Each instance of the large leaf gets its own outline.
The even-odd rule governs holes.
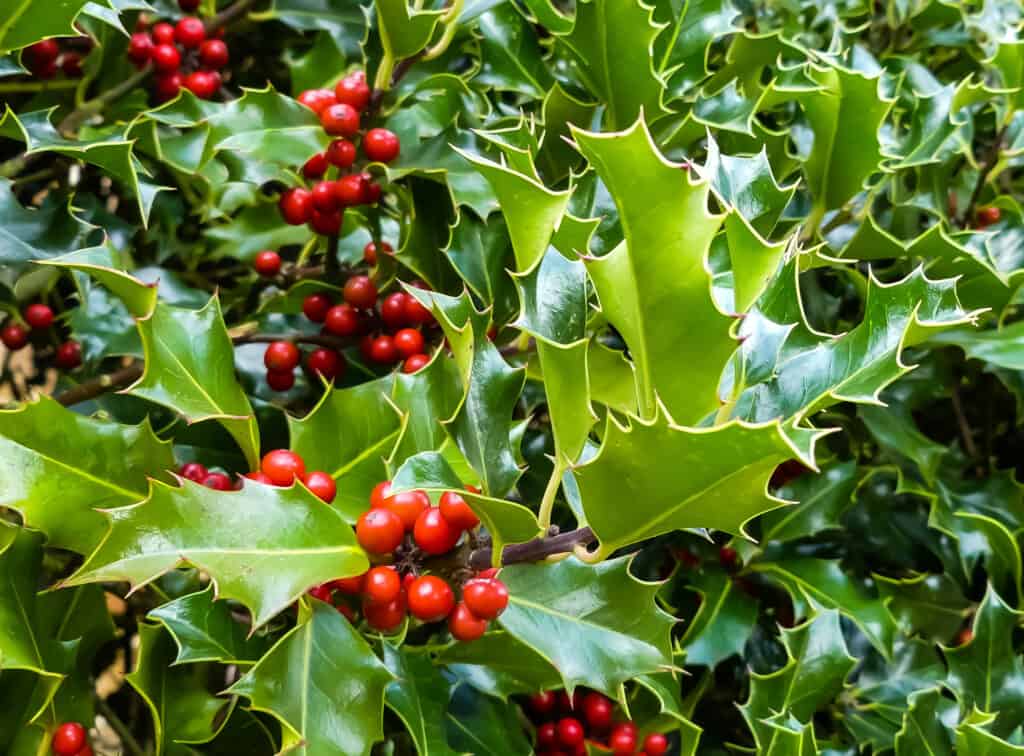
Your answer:
[[[561,678],[551,663],[532,648],[517,640],[506,631],[489,632],[473,643],[455,643],[442,650],[437,660],[444,664],[447,670],[483,693],[507,700],[510,695],[531,693],[561,686]]]
[[[154,482],[146,502],[110,511],[111,531],[96,550],[66,583],[70,584],[127,579],[137,589],[185,562],[205,570],[215,583],[218,597],[239,600],[253,611],[254,625],[259,627],[314,585],[365,571],[369,563],[341,515],[298,484],[286,489],[250,482],[241,491],[221,492],[185,480],[181,489]]]
[[[215,600],[213,585],[202,591],[186,595],[166,603],[151,611],[148,616],[162,623],[173,638],[178,650],[174,664],[214,661],[225,663],[253,662],[259,659],[268,647],[263,637],[247,637],[246,628],[235,620],[229,602]]]
[[[555,564],[517,565],[503,569],[501,575],[510,592],[510,604],[498,620],[503,628],[552,663],[570,691],[582,684],[614,696],[623,682],[637,675],[672,668],[669,635],[673,620],[654,603],[659,584],[641,582],[629,575],[629,558],[606,561],[596,566],[588,566],[571,557]]]
[[[394,678],[385,689],[385,702],[401,718],[414,742],[418,753],[423,756],[456,754],[448,744],[445,732],[445,720],[446,706],[450,693],[450,684],[425,654],[408,653],[385,642],[383,646],[384,664]]]
[[[514,756],[527,756],[533,752],[527,740],[514,706],[483,695],[468,685],[457,685],[453,691],[446,720],[449,742],[461,752],[474,754],[499,753]]]
[[[897,756],[910,756],[914,754],[929,754],[929,756],[952,756],[952,735],[950,717],[955,722],[957,715],[957,708],[954,701],[943,696],[941,689],[932,688],[916,692],[908,697],[909,707],[904,716],[902,729],[897,733],[895,740],[895,749]]]
[[[234,438],[252,468],[256,469],[259,456],[259,441],[257,428],[247,396],[235,376],[232,342],[222,319],[219,299],[215,296],[200,310],[183,309],[159,303],[149,317],[138,320],[138,326],[145,353],[145,369],[141,378],[125,391],[165,406],[181,414],[190,423],[213,419],[218,420]]]
[[[107,529],[107,521],[97,510],[133,504],[146,498],[148,477],[163,478],[175,464],[170,444],[158,440],[146,420],[140,426],[128,426],[91,419],[75,413],[47,397],[42,398],[13,411],[0,411],[0,504],[19,511],[27,526],[44,532],[50,545],[87,554],[97,545]]]
[[[26,46],[46,37],[69,35],[73,33],[72,23],[89,0],[59,0],[44,7],[27,0],[19,2],[5,3],[2,24],[0,24],[0,54]]]
[[[742,653],[757,620],[758,608],[757,602],[737,588],[736,584],[726,572],[718,570],[705,570],[687,586],[698,592],[702,600],[697,614],[687,629],[681,643],[686,652],[687,665],[701,665],[713,668],[722,660]]]
[[[442,11],[425,11],[411,10],[406,0],[374,0],[378,19],[381,42],[385,52],[394,61],[415,55],[426,47],[443,13]]]
[[[326,756],[340,753],[356,755],[369,754],[372,743],[382,737],[382,720],[385,689],[392,676],[362,637],[335,608],[314,600],[298,625],[288,633],[245,675],[228,691],[249,698],[255,709],[273,714],[285,728],[284,746],[293,746],[295,753],[311,756]]]

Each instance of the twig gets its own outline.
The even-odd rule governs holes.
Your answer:
[[[423,56],[422,52],[399,61],[396,65],[392,72],[388,89],[374,89],[367,109],[369,118],[375,117],[380,108],[385,94],[397,85],[400,81],[409,71],[416,62]]]
[[[970,427],[964,412],[961,400],[956,386],[951,386],[951,398],[952,404],[962,439],[964,443],[965,449],[971,458],[975,460],[979,460],[979,454],[977,446],[973,438],[973,432]],[[982,476],[982,470],[979,464],[978,468],[979,476]]]
[[[152,71],[151,63],[147,65],[122,82],[83,104],[71,112],[59,123],[57,130],[62,133],[73,131],[85,120],[101,112],[105,106],[119,98],[130,91],[144,80]]]
[[[95,703],[96,707],[118,735],[126,751],[137,756],[145,756],[146,752],[139,743],[126,725],[119,718],[107,702],[103,699],[97,698]]]
[[[587,545],[595,540],[593,532],[588,526],[564,533],[534,539],[525,543],[507,546],[502,550],[501,563],[504,567],[513,564],[539,561],[549,556],[571,552],[577,544]],[[469,567],[476,570],[486,569],[492,562],[492,546],[486,546],[473,551],[468,560]]]
[[[255,0],[238,0],[238,1],[209,19],[205,22],[206,33],[214,32],[230,23],[246,13],[255,3]]]
[[[328,335],[266,334],[257,334],[241,335],[233,338],[234,345],[238,345],[250,343],[269,343],[279,341],[289,341],[302,344],[308,344],[340,350],[347,346],[349,342],[341,338]]]
[[[1008,127],[1004,126],[998,133],[983,162],[976,182],[969,201],[960,220],[960,225],[963,229],[968,227],[975,212],[975,207],[986,184],[989,174],[998,161],[1006,133]]]

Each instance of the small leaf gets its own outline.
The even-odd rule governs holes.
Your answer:
[[[533,751],[525,736],[514,706],[483,695],[468,685],[458,685],[453,690],[446,721],[449,743],[460,752],[475,754],[501,754],[509,756],[529,756]]]
[[[450,685],[426,654],[406,652],[385,642],[383,646],[384,664],[394,678],[385,689],[385,702],[401,718],[414,742],[418,753],[423,756],[456,754],[448,744],[445,732],[445,720],[446,706],[450,693]]]
[[[258,637],[247,638],[244,626],[234,620],[228,601],[215,601],[213,585],[202,591],[186,595],[162,605],[151,611],[148,616],[162,623],[173,638],[178,648],[177,655],[172,664],[194,663],[204,661],[216,661],[227,664],[253,662],[261,658],[267,647],[265,639]]]
[[[376,9],[382,46],[392,61],[397,61],[417,54],[427,46],[440,19],[444,15],[443,11],[411,11],[406,0],[374,0]]]
[[[895,751],[898,756],[912,756],[918,754],[927,754],[931,756],[952,756],[952,730],[958,715],[956,702],[943,696],[940,688],[930,688],[912,693],[908,696],[909,707],[903,716],[903,725],[895,738]]]
[[[686,653],[686,664],[691,665],[714,667],[721,661],[735,655],[741,655],[754,627],[758,613],[757,602],[737,589],[733,580],[724,571],[708,569],[702,572],[687,586],[700,594],[702,600],[698,612],[680,642]]]

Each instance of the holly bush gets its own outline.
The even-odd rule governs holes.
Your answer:
[[[639,754],[1024,754],[1024,661],[1021,656],[1023,487],[1017,482],[1024,416],[1024,218],[1019,200],[1024,162],[1024,12],[1015,0],[423,0],[29,0],[6,3],[0,18],[0,366],[0,754]]]

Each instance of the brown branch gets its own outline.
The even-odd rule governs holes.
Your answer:
[[[501,557],[501,565],[506,566],[513,564],[540,561],[549,556],[571,552],[577,544],[588,544],[596,540],[592,530],[588,526],[564,533],[534,539],[524,543],[504,547]],[[476,570],[482,570],[492,565],[492,546],[486,546],[475,550],[470,555],[468,561],[469,567]]]
[[[108,374],[104,374],[66,390],[57,396],[56,400],[64,406],[69,406],[93,399],[109,391],[131,384],[140,378],[143,372],[143,363],[137,363]]]
[[[206,21],[205,26],[207,34],[214,32],[236,20],[243,15],[255,4],[255,0],[239,0]]]
[[[403,59],[396,64],[392,72],[389,89],[385,90],[375,89],[372,93],[367,110],[367,116],[369,120],[375,117],[379,110],[385,95],[391,89],[399,83],[402,78],[406,75],[415,63],[422,57],[423,53],[421,52],[414,55]]]
[[[970,199],[960,220],[960,226],[968,229],[974,216],[976,205],[987,181],[989,174],[998,161],[1008,127],[1003,127],[998,133],[983,162]]]

